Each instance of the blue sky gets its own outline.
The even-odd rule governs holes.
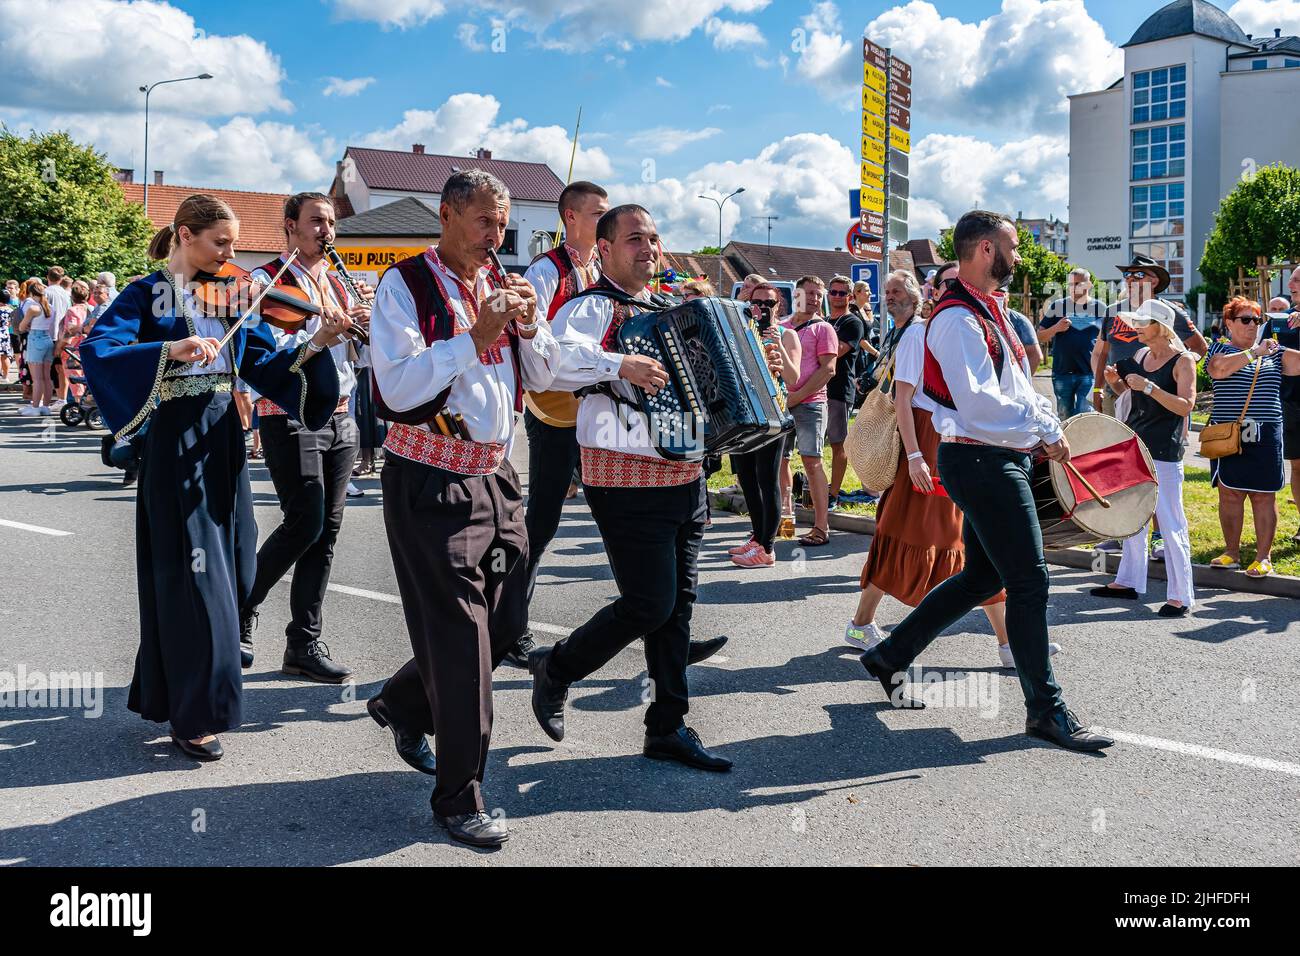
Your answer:
[[[217,79],[161,88],[152,98],[150,164],[175,184],[282,191],[326,186],[344,146],[355,143],[406,149],[419,140],[431,151],[465,153],[482,144],[500,158],[546,161],[564,178],[568,135],[579,104],[585,109],[578,174],[607,183],[616,199],[637,198],[655,211],[673,249],[716,241],[717,207],[695,198],[701,190],[746,188],[724,223],[727,238],[758,240],[767,234],[759,215],[778,214],[773,241],[825,247],[841,243],[848,224],[847,191],[857,178],[860,35],[893,44],[915,67],[912,233],[929,236],[973,204],[1066,217],[1067,94],[1105,86],[1121,74],[1120,46],[1159,3],[1112,0],[976,0],[896,4],[765,0],[306,0],[285,3],[92,0],[0,0],[0,119],[15,129],[65,128],[102,149],[116,163],[141,169],[143,136],[141,82],[209,70]],[[1300,32],[1300,0],[1240,0],[1224,5],[1249,29]]]

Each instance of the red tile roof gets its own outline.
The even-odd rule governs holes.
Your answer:
[[[344,154],[355,162],[357,173],[369,188],[410,192],[439,193],[456,168],[460,170],[481,169],[493,174],[505,184],[514,200],[557,202],[564,185],[546,164],[491,159],[353,147],[348,147]]]
[[[165,185],[150,185],[148,215],[156,229],[172,223],[177,207],[189,196],[200,193],[220,198],[229,204],[241,221],[237,248],[238,252],[278,252],[283,250],[285,239],[283,228],[283,208],[289,195],[187,186]],[[128,202],[143,204],[143,183],[119,183]]]

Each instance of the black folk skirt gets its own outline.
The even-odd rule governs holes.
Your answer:
[[[241,423],[230,393],[218,392],[166,401],[153,414],[147,433],[138,486],[136,531],[141,640],[127,706],[149,721],[170,723],[176,735],[188,740],[237,728],[242,724],[239,613],[255,578],[257,534]]]

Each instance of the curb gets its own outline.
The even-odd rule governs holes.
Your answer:
[[[1199,564],[1193,564],[1193,584],[1203,588],[1296,599],[1300,599],[1300,577],[1276,575],[1260,579],[1250,578],[1240,571],[1230,571]],[[1109,574],[1117,571],[1120,555],[1100,552],[1070,549],[1066,550],[1046,550],[1045,555],[1049,565]],[[864,516],[833,513],[829,517],[830,529],[869,536],[875,535],[876,519]],[[745,513],[743,496],[725,496],[713,492],[711,499],[715,505],[738,514]],[[1162,562],[1148,562],[1148,579],[1166,581],[1166,572]],[[795,516],[806,521],[812,521],[813,511],[798,505]],[[1104,571],[1095,567],[1093,562],[1100,553],[1106,558]]]

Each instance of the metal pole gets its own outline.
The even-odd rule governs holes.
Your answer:
[[[886,49],[886,93],[884,191],[884,210],[881,242],[882,256],[879,279],[882,301],[885,281],[890,271],[889,256],[889,247],[891,220],[891,126],[890,117],[893,98],[892,59],[892,46]]]
[[[148,217],[148,190],[149,186],[148,177],[148,138],[149,116],[149,96],[153,87],[146,87],[145,126],[144,157],[144,167],[143,171],[144,183],[144,211],[147,220]]]

